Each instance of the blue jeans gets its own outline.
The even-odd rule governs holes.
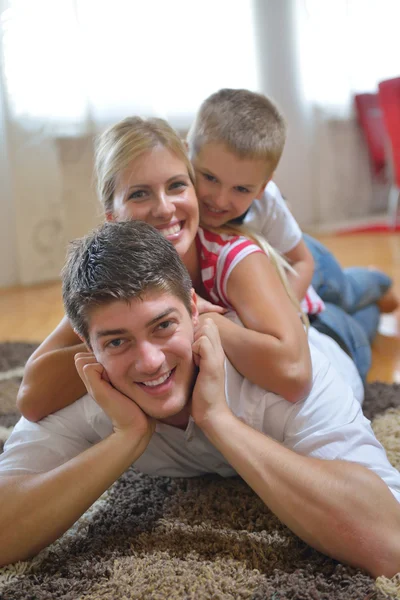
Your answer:
[[[372,304],[358,311],[352,315],[347,314],[342,308],[331,303],[325,303],[325,310],[316,316],[312,324],[316,329],[330,336],[329,329],[334,333],[333,338],[338,337],[347,349],[356,366],[362,380],[365,382],[372,360],[371,343],[376,333],[380,316],[380,312],[376,304]]]
[[[304,234],[303,238],[315,261],[315,268],[312,281],[312,285],[323,300],[341,307],[345,312],[352,314],[360,309],[378,301],[386,292],[392,284],[391,278],[381,271],[360,267],[352,267],[343,269],[330,251],[314,238]]]

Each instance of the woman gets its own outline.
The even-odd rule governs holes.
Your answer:
[[[298,314],[269,257],[247,239],[209,233],[199,228],[199,219],[192,166],[180,139],[167,123],[159,119],[144,120],[135,117],[126,119],[108,129],[99,139],[96,154],[96,170],[99,195],[104,207],[106,218],[118,220],[137,219],[151,224],[172,242],[188,269],[196,292],[201,298],[208,297],[221,305],[235,310],[246,328],[240,326],[224,318],[215,307],[212,315],[219,328],[225,352],[232,363],[247,379],[294,402],[306,396],[311,386],[311,368],[307,337]],[[69,404],[86,392],[74,366],[74,354],[85,349],[65,317],[52,334],[45,340],[28,361],[17,401],[19,409],[28,419],[36,420]],[[200,301],[200,311],[205,312],[211,309],[210,302]],[[240,257],[236,254],[235,245],[239,244]]]

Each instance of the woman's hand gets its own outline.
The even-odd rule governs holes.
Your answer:
[[[207,300],[206,300],[197,294],[196,293],[197,299],[197,307],[199,314],[202,314],[211,312],[215,312],[221,314],[225,314],[228,310],[220,306],[213,304]]]
[[[140,437],[147,437],[149,441],[155,429],[155,420],[147,416],[136,403],[113,387],[110,381],[106,371],[102,365],[98,363],[93,353],[76,353],[75,360],[76,368],[89,393],[104,411],[111,420],[115,432],[126,432],[129,430]]]
[[[211,420],[216,418],[223,413],[230,412],[226,402],[225,389],[225,355],[222,347],[218,329],[211,318],[205,318],[195,331],[195,339],[192,347],[194,361],[199,370],[192,396],[192,416],[197,425],[201,427]]]

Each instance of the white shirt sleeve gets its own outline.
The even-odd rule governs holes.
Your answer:
[[[285,254],[293,249],[302,240],[302,232],[281,194],[279,189],[274,182],[270,181],[267,185],[262,198],[254,200],[246,216],[244,223],[267,239],[270,244],[282,254]]]
[[[33,423],[22,417],[15,427],[4,447],[4,451],[0,456],[0,476],[9,475],[19,475],[46,472],[61,465],[79,454],[111,433],[112,429],[111,423],[105,414],[90,396],[86,395],[71,405],[45,418],[37,423]]]
[[[319,351],[310,346],[313,365],[313,388],[306,400],[293,405],[290,415],[286,421],[283,437],[285,446],[300,454],[321,459],[353,461],[375,472],[388,486],[396,498],[400,502],[400,474],[390,463],[383,447],[376,438],[369,422],[364,416],[359,402],[355,399],[351,388]]]

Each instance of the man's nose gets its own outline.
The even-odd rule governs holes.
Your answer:
[[[146,341],[137,347],[137,351],[136,368],[138,372],[144,375],[156,375],[164,361],[164,353],[155,345]]]

